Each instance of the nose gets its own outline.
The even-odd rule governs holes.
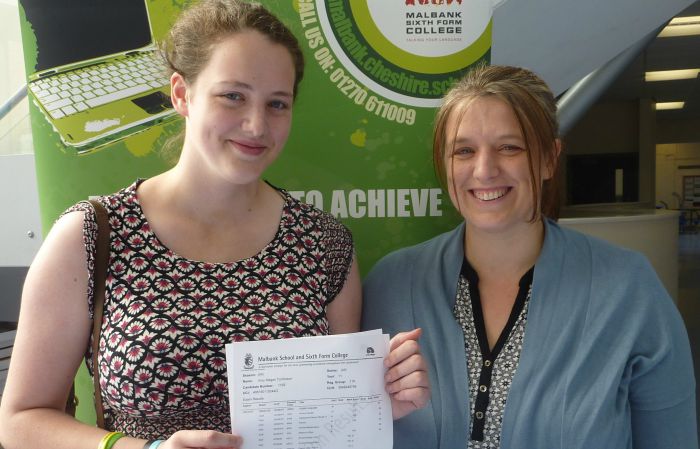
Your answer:
[[[492,152],[493,151],[484,150],[477,152],[474,158],[474,177],[480,181],[486,181],[495,177],[499,174],[498,159],[497,155]]]
[[[251,104],[247,109],[243,121],[243,129],[252,137],[261,137],[265,135],[267,124],[266,109],[264,105],[257,105]]]

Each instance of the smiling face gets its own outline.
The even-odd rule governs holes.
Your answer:
[[[193,82],[189,83],[177,73],[173,74],[171,81],[173,102],[177,111],[186,118],[186,133],[181,162],[195,168],[207,177],[214,176],[235,184],[248,184],[257,181],[265,169],[277,158],[287,139],[291,124],[295,71],[291,55],[285,47],[271,41],[261,33],[251,30],[244,30],[224,38],[213,47],[209,61]]]
[[[455,108],[448,121],[446,131],[447,139],[445,153],[446,182],[452,202],[467,222],[468,228],[490,232],[510,232],[531,226],[534,206],[533,194],[528,157],[528,148],[515,113],[505,102],[493,96],[483,96],[466,100],[463,104]],[[549,176],[546,167],[534,167],[535,177],[540,183]]]

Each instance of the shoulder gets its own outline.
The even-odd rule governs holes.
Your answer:
[[[282,191],[286,197],[287,207],[293,218],[291,225],[298,226],[307,231],[315,233],[320,233],[322,238],[326,240],[345,242],[352,244],[352,235],[350,230],[342,223],[330,214],[311,205],[300,201],[293,197],[288,192]]]
[[[54,238],[63,239],[69,236],[80,236],[83,232],[84,224],[92,210],[90,204],[77,203],[68,209],[56,220],[46,238]]]
[[[98,202],[110,212],[115,212],[121,209],[126,205],[135,203],[136,199],[136,188],[142,180],[138,180],[128,186],[123,188],[118,191],[111,194],[92,197],[91,198]],[[66,215],[76,212],[82,212],[87,220],[94,216],[94,209],[89,200],[82,200],[67,208],[59,217],[59,219]]]
[[[80,201],[70,207],[59,216],[52,228],[51,232],[65,232],[65,228],[69,227],[73,233],[78,233],[82,234],[84,242],[88,238],[93,230],[96,229],[96,221],[94,208],[89,201]]]
[[[449,291],[452,277],[456,280],[463,256],[463,226],[461,225],[454,229],[423,242],[391,252],[378,261],[372,268],[363,282],[363,314],[367,323],[392,313],[395,318],[398,310],[407,313],[406,308],[393,307],[416,300],[422,302],[435,300],[435,295],[442,296],[443,291]],[[422,291],[422,294],[415,295],[415,291]],[[426,290],[434,293],[425,295]]]
[[[649,273],[656,274],[645,256],[639,252],[610,242],[560,225],[547,219],[546,224],[546,243],[544,251],[552,252],[553,249],[558,249],[564,252],[567,258],[578,260],[578,264],[585,264],[589,266],[593,274],[599,273],[609,277],[612,273],[618,276],[635,275]]]
[[[48,286],[53,289],[68,290],[67,285],[76,280],[81,284],[87,280],[85,248],[86,235],[85,228],[87,210],[77,205],[70,208],[57,219],[51,228],[33,261],[27,277],[27,284],[35,286]]]
[[[282,238],[286,243],[299,242],[309,251],[319,258],[326,276],[325,289],[330,302],[342,291],[350,274],[354,255],[354,246],[351,232],[339,221],[329,214],[294,198],[287,191],[282,191],[286,198],[285,206],[286,210],[285,219],[287,223],[282,223],[285,233]]]
[[[579,266],[583,269],[590,270],[592,275],[601,274],[609,278],[612,273],[618,276],[632,275],[636,273],[654,272],[646,257],[638,252],[607,241],[563,226],[550,220],[545,220],[545,242],[543,247],[541,259],[553,259]]]
[[[363,284],[363,300],[362,323],[363,330],[381,328],[393,334],[416,326],[417,316],[423,323],[432,322],[436,328],[447,315],[443,306],[449,303],[453,295],[460,266],[463,259],[463,235],[464,227],[461,225],[451,231],[439,235],[421,243],[400,249],[388,254],[378,261],[367,276]]]
[[[64,211],[59,217],[52,228],[52,233],[54,228],[61,229],[67,226],[73,228],[73,232],[82,235],[83,244],[89,255],[92,250],[97,233],[97,223],[95,209],[89,200],[84,200],[76,203]],[[101,204],[106,210],[112,224],[116,222],[112,219],[119,215],[124,215],[129,204],[134,204],[135,200],[135,191],[139,181],[112,194],[94,197],[94,200]]]
[[[616,317],[630,323],[655,321],[660,318],[664,321],[677,315],[676,307],[648,259],[641,253],[577,231],[549,222],[546,233],[552,233],[545,239],[551,239],[547,244],[547,263],[562,261],[559,272],[552,270],[551,273],[560,273],[562,286],[568,290],[589,291],[590,306],[589,314],[599,319]],[[561,259],[550,255],[558,251],[562,253]]]
[[[379,260],[373,267],[367,277],[367,282],[372,282],[373,278],[383,279],[387,276],[394,275],[400,275],[409,271],[417,270],[426,271],[430,268],[426,265],[433,265],[447,253],[455,249],[456,244],[461,247],[461,242],[463,234],[463,226],[461,225],[456,228],[438,235],[428,240],[390,252]]]
[[[542,253],[536,263],[532,295],[539,299],[533,304],[560,320],[569,321],[580,320],[581,325],[604,328],[629,342],[637,335],[644,333],[646,327],[659,329],[677,326],[677,309],[648,260],[640,253],[564,227],[548,221]]]
[[[547,221],[545,249],[534,270],[540,284],[533,286],[533,296],[537,301],[530,303],[531,311],[540,304],[540,310],[555,311],[556,317],[570,329],[584,329],[579,333],[585,344],[575,349],[585,354],[587,348],[597,348],[612,364],[623,360],[626,373],[622,376],[633,384],[630,388],[630,402],[636,406],[649,409],[663,408],[687,396],[687,391],[693,388],[691,359],[685,327],[677,308],[646,257],[640,253]],[[529,312],[528,325],[531,317],[536,315]]]

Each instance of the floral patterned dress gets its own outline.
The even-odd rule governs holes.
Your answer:
[[[231,432],[224,345],[234,341],[275,339],[327,334],[329,330],[325,309],[343,287],[352,262],[353,246],[351,233],[333,217],[293,198],[284,191],[285,203],[278,230],[273,240],[254,256],[230,263],[207,263],[183,258],[164,246],[151,229],[138,201],[138,181],[115,194],[99,198],[108,211],[110,226],[110,250],[98,364],[106,427],[132,436],[151,439],[164,438],[181,429],[210,429]],[[85,211],[84,238],[89,276],[88,309],[92,317],[94,255],[97,232],[94,211],[89,203],[82,201],[66,212]],[[86,354],[88,369],[93,372],[90,345]]]

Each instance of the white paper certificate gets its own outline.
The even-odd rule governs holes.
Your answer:
[[[393,442],[393,427],[390,398],[385,391],[383,360],[389,349],[389,336],[378,331],[361,333],[262,341],[239,342],[226,345],[226,352],[232,424],[233,432],[243,437],[244,449],[391,449]]]

